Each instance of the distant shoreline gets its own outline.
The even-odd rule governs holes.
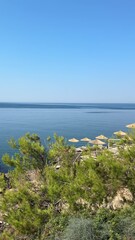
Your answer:
[[[103,109],[120,110],[135,110],[135,103],[18,103],[20,102],[16,103],[0,102],[0,108],[28,108],[35,109],[33,108],[44,109]]]

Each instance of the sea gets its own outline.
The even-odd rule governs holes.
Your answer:
[[[125,125],[135,122],[135,104],[129,104],[125,103],[121,104],[105,103],[52,103],[41,103],[43,104],[35,103],[0,103],[0,172],[6,172],[10,169],[3,164],[1,159],[4,153],[9,153],[11,156],[13,153],[12,149],[9,147],[8,142],[12,137],[16,139],[22,136],[26,133],[34,133],[38,134],[41,138],[43,144],[46,145],[46,140],[49,135],[53,139],[54,132],[60,136],[64,136],[66,140],[74,137],[80,140],[82,138],[87,137],[93,140],[97,135],[103,134],[108,137],[113,137],[113,132],[119,130],[128,131]],[[84,145],[85,143],[80,142],[74,145],[77,146]]]

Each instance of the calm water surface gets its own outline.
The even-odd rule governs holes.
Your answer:
[[[135,122],[135,104],[16,104],[0,103],[0,159],[5,152],[12,153],[7,143],[10,138],[13,137],[16,139],[23,135],[27,132],[39,134],[43,141],[49,136],[53,136],[54,133],[64,136],[68,139],[74,137],[80,139],[84,137],[88,137],[94,139],[97,135],[102,134],[111,137],[114,131],[121,130],[126,130],[125,125],[130,123]],[[7,171],[7,169],[0,160],[0,171]]]

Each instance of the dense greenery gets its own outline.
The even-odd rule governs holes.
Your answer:
[[[13,167],[11,171],[6,175],[1,172],[0,176],[0,228],[1,234],[0,239],[4,240],[29,239],[35,240],[38,239],[80,240],[95,239],[108,240],[119,239],[124,240],[135,239],[135,207],[134,203],[135,191],[135,150],[134,137],[132,137],[132,142],[128,139],[123,139],[118,143],[116,155],[108,149],[102,149],[88,146],[82,153],[77,153],[74,146],[69,146],[63,137],[59,137],[55,135],[53,141],[48,137],[46,147],[42,144],[40,138],[35,134],[27,134],[16,141],[12,138],[9,143],[15,152],[13,156],[6,154],[3,157],[3,162],[9,166]],[[95,152],[96,157],[92,156]],[[127,196],[123,195],[126,191]]]

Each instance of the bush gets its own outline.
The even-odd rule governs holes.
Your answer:
[[[76,218],[72,218],[74,219],[69,220],[69,224],[65,230],[64,233],[62,240],[93,240],[95,239],[94,234],[94,232],[93,223],[91,219],[86,219],[80,218],[82,219]]]

